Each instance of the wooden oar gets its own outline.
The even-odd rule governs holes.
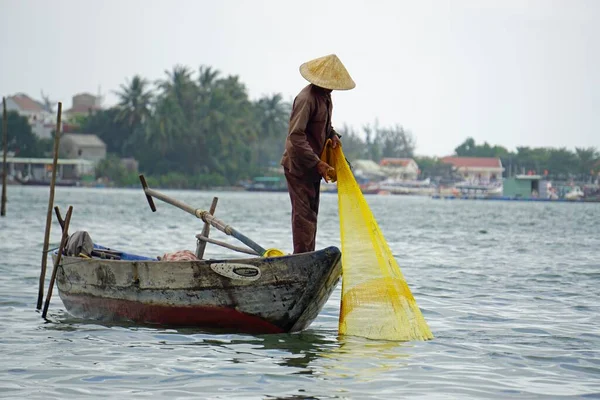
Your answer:
[[[261,256],[265,254],[267,250],[238,231],[229,225],[228,225],[211,215],[208,211],[194,208],[178,200],[172,198],[160,192],[149,188],[143,175],[140,175],[139,177],[147,199],[151,209],[154,213],[157,210],[152,198],[155,198],[172,205],[195,216],[200,219],[226,234],[234,237],[249,247]]]
[[[47,295],[42,314],[42,318],[46,318],[47,313],[52,293],[55,280],[56,279],[57,269],[60,264],[63,252],[68,240],[68,230],[73,209],[71,205],[67,212],[64,222],[64,229],[63,229],[61,241],[57,256],[54,264]]]

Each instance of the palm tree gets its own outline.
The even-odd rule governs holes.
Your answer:
[[[196,94],[197,94],[197,87],[192,78],[192,73],[188,67],[177,65],[170,71],[164,71],[168,79],[160,80],[156,83],[162,92],[161,97],[170,97],[181,107],[186,118],[191,118],[194,114]]]
[[[130,128],[131,132],[135,131],[151,116],[151,104],[153,96],[152,92],[148,88],[148,81],[136,74],[130,81],[120,85],[121,91],[116,93],[119,98],[119,106],[120,111],[117,115],[117,121],[124,123]]]
[[[200,66],[199,71],[198,83],[200,90],[204,93],[209,93],[213,88],[218,76],[220,75],[220,71],[209,66]]]
[[[266,167],[276,163],[281,156],[285,143],[285,138],[287,134],[289,115],[291,110],[289,103],[284,102],[281,94],[275,94],[261,97],[256,104],[257,116],[260,132],[255,156],[260,166]]]
[[[576,152],[578,165],[578,172],[583,176],[587,177],[592,174],[591,170],[592,171],[596,163],[600,158],[600,154],[594,147],[584,148],[579,148],[575,147]]]
[[[284,134],[286,132],[289,116],[290,108],[288,103],[283,102],[281,93],[278,93],[271,96],[265,96],[258,100],[259,118],[261,122],[262,133],[268,138],[281,138],[282,130]]]
[[[185,142],[185,138],[182,136],[185,128],[185,124],[181,109],[172,98],[167,97],[159,99],[156,103],[155,110],[152,118],[149,122],[146,130],[146,134],[145,138],[150,147],[157,151],[161,157],[165,157],[172,148],[176,142]]]

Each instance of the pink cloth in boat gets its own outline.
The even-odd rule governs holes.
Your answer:
[[[194,253],[188,250],[182,250],[172,253],[166,253],[161,257],[161,261],[196,261],[200,260]]]

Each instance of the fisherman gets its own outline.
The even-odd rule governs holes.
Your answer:
[[[331,123],[332,107],[331,94],[332,90],[349,90],[355,87],[355,83],[338,57],[332,54],[306,62],[300,66],[300,74],[310,83],[294,99],[286,142],[281,164],[283,165],[292,207],[292,227],[294,254],[314,251],[317,228],[317,220],[321,178],[328,182],[334,169],[319,158],[325,147],[327,139],[331,139],[333,149],[341,144],[339,135],[333,128]]]

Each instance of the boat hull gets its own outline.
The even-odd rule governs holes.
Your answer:
[[[280,327],[260,318],[242,313],[233,308],[213,306],[183,306],[141,303],[134,301],[119,299],[109,299],[95,296],[61,293],[60,297],[70,313],[81,318],[88,319],[110,321],[131,321],[146,324],[155,324],[169,326],[189,326],[209,328],[216,330],[225,330],[242,331],[250,333],[281,333],[285,331]]]
[[[59,294],[68,312],[76,317],[104,321],[128,321],[145,324],[156,324],[172,326],[191,326],[200,328],[253,333],[272,333],[301,331],[312,323],[338,283],[341,273],[341,252],[335,247],[330,247],[316,252],[272,258],[260,258],[225,260],[179,261],[172,262],[139,260],[135,261],[88,259],[64,256],[58,271],[57,282]]]

